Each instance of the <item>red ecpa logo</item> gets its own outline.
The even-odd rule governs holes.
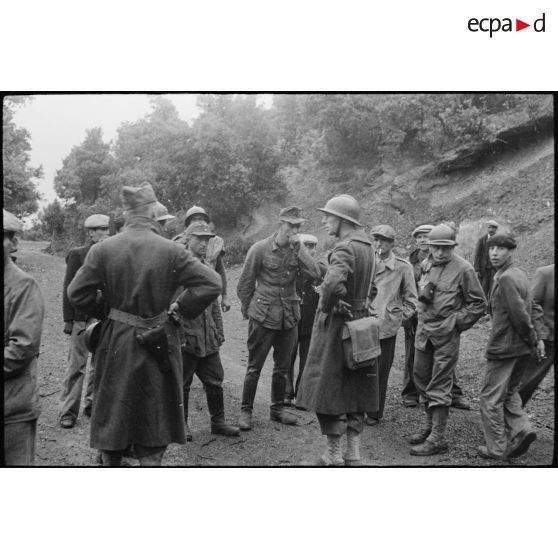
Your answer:
[[[535,20],[532,25],[519,19],[515,18],[515,28],[513,27],[513,18],[480,18],[482,19],[472,18],[468,20],[468,29],[472,32],[488,32],[491,39],[495,32],[507,32],[520,31],[529,27],[531,27],[536,32],[545,32],[545,13],[543,13],[541,17]]]

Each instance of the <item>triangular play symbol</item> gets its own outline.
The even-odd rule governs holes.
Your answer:
[[[516,31],[519,31],[526,28],[530,26],[531,25],[522,21],[523,20],[516,19]]]

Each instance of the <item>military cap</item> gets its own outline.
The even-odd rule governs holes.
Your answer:
[[[444,224],[436,225],[429,234],[429,239],[425,244],[435,246],[453,246],[457,245],[456,238],[456,231],[448,225]]]
[[[510,249],[515,249],[517,245],[515,239],[511,234],[507,233],[498,233],[489,238],[487,242],[487,247],[496,246],[507,248]]]
[[[311,245],[317,245],[318,241],[317,237],[311,234],[304,233],[299,235],[300,242],[306,245],[310,244]]]
[[[101,214],[95,214],[86,218],[84,222],[84,227],[89,229],[102,228],[109,228],[109,216]]]
[[[488,226],[490,226],[499,227],[499,223],[498,223],[494,220],[489,220],[484,223]]]
[[[390,240],[395,240],[395,231],[391,226],[387,225],[379,225],[374,228],[372,232],[372,236],[377,237],[381,237]]]
[[[200,222],[196,222],[189,225],[186,229],[183,234],[186,237],[194,236],[205,237],[212,237],[216,236],[210,229],[207,223]]]
[[[16,217],[11,213],[3,209],[3,230],[6,232],[20,232],[23,228],[22,222]]]
[[[420,225],[413,230],[412,235],[413,238],[420,234],[429,234],[434,227],[433,225],[427,224],[422,224],[424,225]]]
[[[164,221],[168,220],[173,219],[176,217],[168,213],[168,209],[161,203],[157,201],[155,205],[155,209],[156,215],[155,219],[158,221]]]
[[[149,204],[157,201],[153,188],[149,182],[144,182],[138,186],[126,186],[122,187],[121,198],[125,209],[133,209],[140,206]]]
[[[338,217],[359,227],[363,226],[359,223],[360,213],[360,205],[354,197],[346,194],[342,194],[332,197],[326,204],[324,208],[317,208],[318,211]]]
[[[305,222],[305,219],[301,217],[301,208],[295,206],[291,206],[286,208],[281,209],[279,216],[279,220],[287,222],[296,225]]]

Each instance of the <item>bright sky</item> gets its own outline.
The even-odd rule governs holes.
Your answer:
[[[38,181],[38,188],[44,198],[40,203],[41,207],[56,198],[53,183],[56,171],[61,168],[63,159],[68,155],[72,147],[84,141],[86,129],[101,126],[105,141],[115,139],[117,130],[122,122],[138,120],[148,113],[150,109],[147,94],[92,94],[90,95],[37,95],[24,106],[18,109],[15,116],[16,123],[29,131],[31,135],[32,159],[32,166],[43,165],[44,178]],[[199,112],[196,106],[197,94],[170,94],[165,96],[172,100],[182,118],[190,122],[196,117]]]

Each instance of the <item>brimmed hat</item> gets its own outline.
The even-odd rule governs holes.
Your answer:
[[[422,224],[424,225],[420,225],[414,229],[412,233],[412,237],[414,238],[420,234],[429,234],[435,226],[428,224]]]
[[[434,227],[429,234],[429,238],[426,244],[432,246],[453,246],[457,245],[456,238],[456,233],[454,229],[447,225],[442,224]]]
[[[395,231],[391,226],[387,225],[377,225],[372,231],[372,237],[381,237],[390,240],[395,240],[395,235],[396,235]]]
[[[20,232],[23,228],[22,222],[16,217],[11,213],[3,209],[3,230],[6,232]]]
[[[294,225],[299,225],[306,221],[305,219],[301,217],[301,208],[296,206],[291,206],[281,209],[279,216],[279,220],[287,222]]]
[[[494,220],[489,220],[484,223],[488,226],[493,226],[498,228],[499,227],[499,223]]]
[[[488,247],[497,246],[506,248],[511,249],[515,249],[517,246],[515,239],[511,234],[505,233],[494,234],[494,235],[488,239],[487,244]]]
[[[84,227],[89,229],[102,228],[109,228],[109,223],[110,219],[109,216],[101,214],[95,214],[86,218],[84,222]]]
[[[189,225],[183,233],[184,237],[194,236],[203,237],[207,237],[211,238],[216,236],[209,228],[208,224],[203,222],[196,222]]]
[[[155,209],[156,215],[155,219],[158,221],[164,221],[168,220],[173,219],[176,217],[174,216],[169,214],[167,208],[161,203],[157,201],[155,205]]]
[[[318,241],[317,237],[311,234],[304,233],[299,235],[300,242],[306,245],[309,244],[313,245],[317,245]]]

